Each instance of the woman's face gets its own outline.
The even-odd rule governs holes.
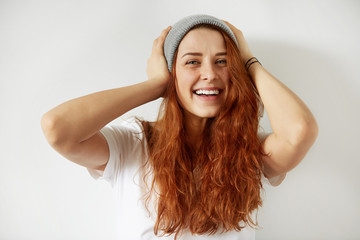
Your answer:
[[[229,82],[229,75],[226,61],[227,57],[225,42],[221,33],[215,30],[206,28],[199,28],[188,32],[179,45],[176,62],[176,91],[181,105],[185,111],[185,117],[196,116],[202,118],[209,118],[217,116],[221,107],[224,102]]]

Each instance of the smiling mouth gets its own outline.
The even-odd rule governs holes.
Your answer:
[[[221,93],[221,90],[216,89],[214,90],[208,90],[198,89],[200,90],[196,90],[192,92],[196,94],[196,95],[203,96],[216,96]]]

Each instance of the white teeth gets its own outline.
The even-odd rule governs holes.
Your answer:
[[[199,95],[215,95],[219,94],[219,90],[205,90],[199,89],[201,90],[197,90],[195,93]]]

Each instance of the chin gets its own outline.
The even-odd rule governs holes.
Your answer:
[[[185,112],[188,117],[193,118],[199,118],[203,119],[214,118],[218,116],[220,111],[220,109],[218,108],[207,108],[203,107],[205,108],[194,108],[190,110],[186,110]]]
[[[213,118],[218,116],[219,115],[219,111],[201,111],[199,112],[194,114],[193,112],[193,114],[197,116],[197,117],[204,118]]]

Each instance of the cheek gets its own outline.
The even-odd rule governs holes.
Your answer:
[[[185,109],[189,108],[188,107],[188,103],[189,105],[192,100],[192,86],[193,86],[192,82],[189,77],[186,77],[186,75],[182,75],[181,77],[177,78],[176,85],[177,98],[179,102],[180,105]]]
[[[177,74],[177,86],[178,94],[180,91],[183,95],[187,93],[190,93],[192,89],[192,87],[196,82],[196,74],[192,71],[183,71],[179,74]]]
[[[184,99],[188,96],[189,88],[186,81],[183,81],[183,79],[179,79],[181,80],[177,80],[176,85],[176,90],[178,98],[181,101],[179,102],[184,102]]]
[[[194,78],[195,79],[197,75],[197,71],[193,69],[190,69],[182,68],[179,73],[177,71],[177,75],[179,79],[181,79],[182,82],[187,83],[192,82]]]
[[[229,90],[229,86],[231,85],[230,82],[230,75],[227,69],[225,70],[221,73],[221,75],[222,81],[224,85],[225,89],[225,98],[226,100]]]
[[[183,79],[184,79],[183,76],[179,75],[181,76],[178,75],[176,81],[176,91],[177,97],[180,102],[181,103],[182,103],[186,92],[186,85]]]
[[[185,107],[187,102],[186,99],[188,99],[185,94],[184,89],[177,81],[176,84],[176,97],[179,104],[183,109],[187,108]]]
[[[227,85],[229,84],[230,79],[230,75],[228,69],[226,69],[228,68],[224,69],[222,74],[224,83]]]

